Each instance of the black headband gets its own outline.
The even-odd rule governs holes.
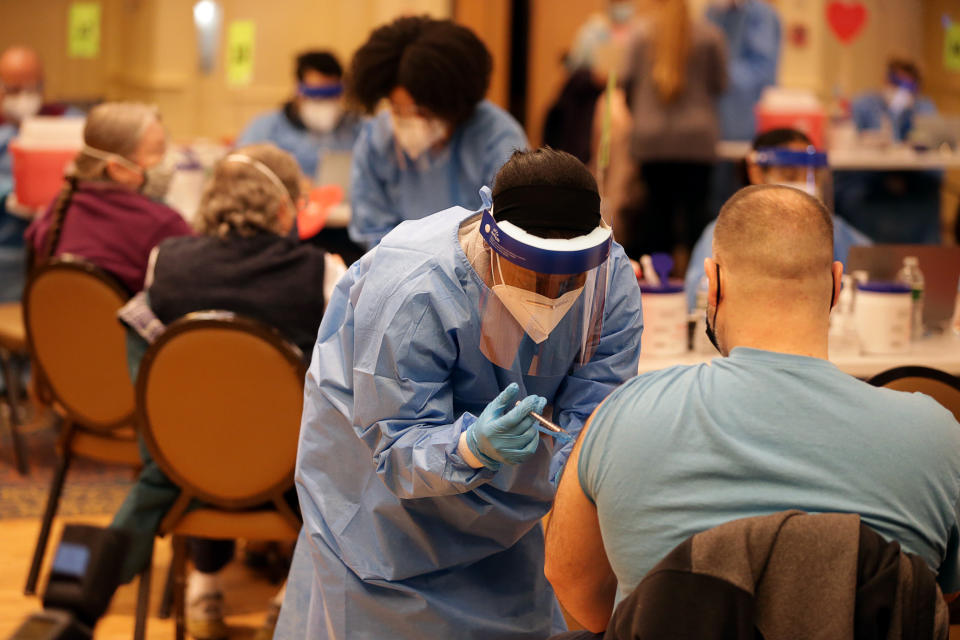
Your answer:
[[[563,232],[571,232],[577,235],[586,235],[598,227],[601,221],[600,208],[600,197],[597,191],[583,188],[546,185],[529,185],[509,188],[493,196],[493,214],[497,222],[509,221],[524,230],[532,233],[536,230]]]

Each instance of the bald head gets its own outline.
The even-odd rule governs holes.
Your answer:
[[[725,355],[738,346],[826,358],[829,313],[839,289],[843,265],[833,261],[833,217],[819,200],[800,190],[778,185],[758,185],[743,189],[730,198],[721,210],[715,227],[712,258],[704,260],[708,280],[708,320],[711,313],[721,352]]]
[[[22,46],[13,46],[6,49],[0,56],[0,81],[5,88],[14,90],[39,88],[43,75],[42,65],[38,54],[32,49]]]
[[[819,200],[797,189],[774,185],[759,185],[742,189],[729,199],[720,212],[715,229],[713,251],[716,261],[732,273],[742,274],[744,278],[801,281],[809,279],[823,280],[830,272],[833,256],[833,225],[830,213]]]

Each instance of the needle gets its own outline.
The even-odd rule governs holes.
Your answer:
[[[530,410],[529,415],[538,421],[542,425],[552,432],[569,435],[567,431],[535,412],[531,411]],[[520,401],[515,404],[519,405]]]

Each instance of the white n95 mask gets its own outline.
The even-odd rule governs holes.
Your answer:
[[[584,288],[572,290],[555,299],[512,285],[499,284],[492,287],[493,292],[531,339],[538,344],[544,342],[577,300]]]
[[[300,104],[299,112],[301,119],[309,130],[319,133],[326,133],[332,131],[336,126],[340,118],[342,111],[340,104],[335,100],[305,100]]]
[[[445,135],[445,125],[437,119],[429,119],[417,116],[393,116],[393,126],[395,139],[400,148],[412,159],[416,160],[427,150],[443,139]]]
[[[39,93],[31,91],[21,91],[20,93],[4,96],[2,103],[2,111],[5,118],[16,122],[20,122],[29,117],[36,115],[40,110],[42,106],[42,97]]]

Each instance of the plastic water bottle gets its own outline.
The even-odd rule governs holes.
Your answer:
[[[843,278],[843,284],[838,301],[831,314],[829,333],[829,348],[830,354],[851,354],[859,352],[859,343],[854,312],[855,281],[853,275],[845,274]]]
[[[924,286],[924,277],[919,267],[918,257],[908,256],[903,259],[903,266],[897,275],[897,280],[911,287],[912,295],[911,336],[914,341],[922,338],[924,331],[923,322]]]

